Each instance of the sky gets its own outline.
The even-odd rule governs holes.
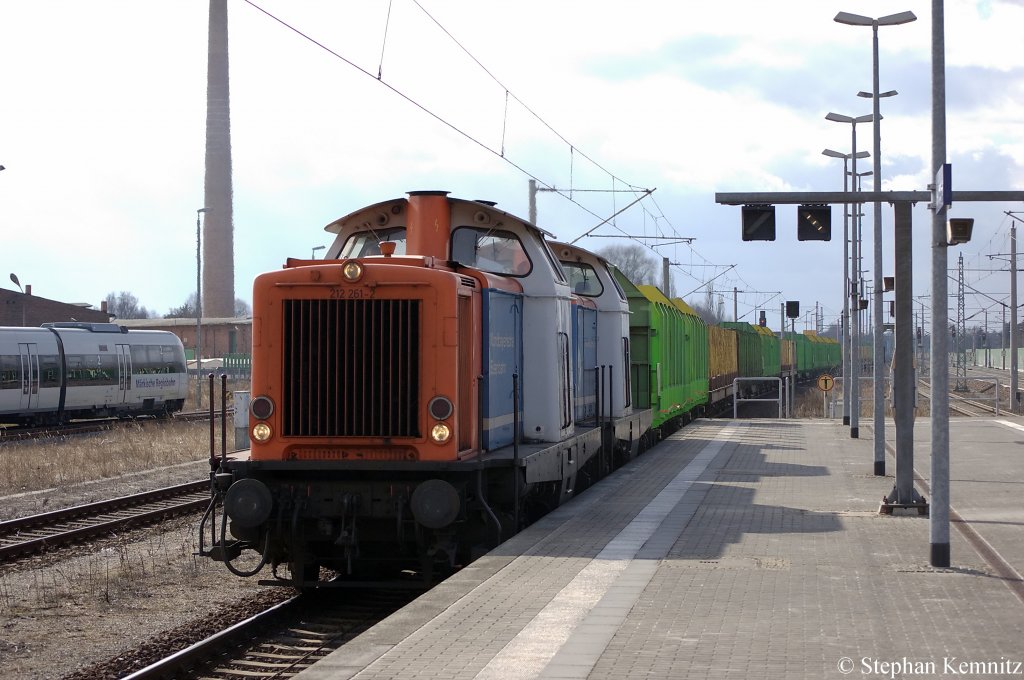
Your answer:
[[[851,125],[825,121],[829,111],[855,116],[871,113],[871,101],[855,94],[872,88],[871,29],[834,23],[838,11],[877,17],[911,10],[917,22],[879,28],[881,89],[900,92],[881,101],[882,190],[924,190],[931,181],[931,1],[733,0],[729,2],[470,0],[228,0],[236,296],[250,302],[253,278],[332,241],[323,226],[359,208],[416,190],[443,189],[460,198],[494,200],[502,210],[527,217],[529,178],[562,191],[539,194],[537,224],[563,240],[573,240],[622,210],[578,244],[593,250],[620,243],[645,243],[652,258],[671,258],[674,291],[692,303],[706,304],[709,285],[730,320],[735,300],[740,320],[755,322],[758,309],[767,309],[769,326],[778,329],[781,302],[797,299],[804,314],[818,306],[828,326],[842,309],[842,208],[833,208],[832,242],[797,242],[794,206],[779,206],[776,242],[742,242],[739,207],[716,205],[715,192],[841,191],[843,161],[822,156],[822,149],[851,151]],[[130,290],[148,310],[163,315],[195,293],[197,208],[203,207],[208,2],[197,0],[0,1],[0,255],[4,267],[44,298],[98,304],[110,292]],[[947,149],[955,190],[1024,190],[1024,0],[945,0]],[[969,327],[987,315],[993,329],[1008,293],[1009,211],[1024,211],[1019,203],[954,205],[949,216],[976,218],[972,242],[948,251],[951,269],[964,254],[967,285],[989,296],[968,295]],[[931,213],[920,204],[914,210],[914,292],[927,312],[931,305]],[[892,210],[883,205],[883,275],[893,275]],[[871,206],[864,217],[865,277],[872,281]],[[860,124],[857,150],[871,150],[871,124]],[[643,237],[692,237],[690,244]],[[642,189],[655,191],[628,209]],[[16,290],[4,271],[0,286]]]

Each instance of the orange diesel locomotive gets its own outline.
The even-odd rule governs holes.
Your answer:
[[[218,521],[211,510],[203,522],[212,534],[210,554],[240,575],[252,575],[269,563],[280,580],[301,587],[315,584],[322,566],[354,579],[376,578],[416,563],[424,573],[466,562],[475,548],[495,545],[532,517],[551,509],[622,459],[635,454],[652,417],[649,410],[635,413],[629,405],[628,305],[604,261],[581,250],[605,294],[586,303],[603,314],[601,348],[587,352],[603,361],[586,381],[590,408],[577,410],[580,386],[574,385],[573,290],[540,229],[484,202],[450,199],[445,192],[416,192],[354,212],[327,227],[337,235],[324,260],[288,260],[283,270],[262,275],[254,283],[252,391],[249,458],[225,459],[215,476],[225,510]],[[245,550],[259,553],[258,564],[244,567],[238,558]],[[277,575],[278,565],[288,565],[290,575]]]

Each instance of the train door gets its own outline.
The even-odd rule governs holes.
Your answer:
[[[131,347],[127,344],[117,344],[116,349],[118,368],[118,377],[119,397],[118,401],[121,403],[131,403],[132,377],[132,366]]]
[[[37,345],[33,343],[19,343],[20,357],[21,381],[22,390],[20,403],[22,409],[28,409],[37,408],[39,400],[39,363]]]

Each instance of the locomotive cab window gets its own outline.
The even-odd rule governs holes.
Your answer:
[[[603,286],[595,270],[590,264],[579,262],[562,262],[562,267],[568,276],[570,286],[575,294],[590,297],[599,297],[603,292]]]
[[[546,241],[542,241],[544,253],[550,263],[552,272],[557,280],[561,283],[568,283],[564,275],[562,268],[550,247],[549,242]]]
[[[605,270],[613,285],[616,291],[619,298],[622,302],[627,302],[627,297],[624,291],[616,278],[606,265],[604,265]]]
[[[406,229],[401,227],[387,229],[362,231],[349,236],[344,245],[338,259],[358,258],[381,255],[379,243],[385,241],[396,242],[396,249],[394,254],[399,256],[406,254]]]
[[[466,266],[473,267],[494,274],[519,277],[528,275],[532,269],[532,264],[521,241],[514,233],[501,230],[460,227],[453,232],[451,240],[451,259]]]

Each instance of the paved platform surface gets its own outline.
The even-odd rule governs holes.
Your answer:
[[[806,420],[696,421],[299,676],[304,679],[383,678],[608,678],[983,678],[1024,677],[1024,601],[1018,580],[1024,564],[1024,425],[1007,418],[951,423],[951,502],[1002,561],[1002,572],[984,559],[956,528],[951,530],[952,569],[929,567],[929,519],[915,515],[879,516],[879,500],[893,488],[891,457],[888,477],[873,476],[871,433],[854,440],[839,422]],[[916,468],[927,476],[927,420],[915,429]]]

